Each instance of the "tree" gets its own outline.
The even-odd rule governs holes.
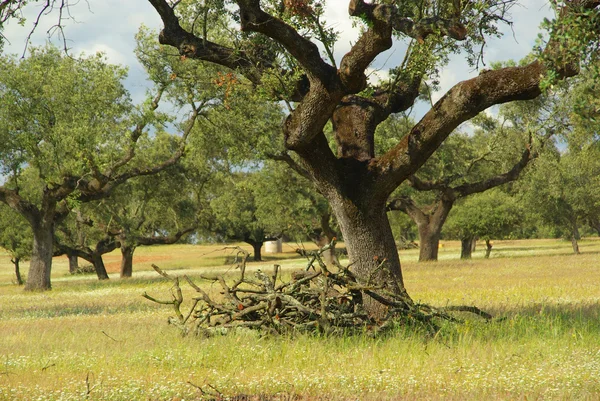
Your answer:
[[[481,116],[478,120],[480,128],[472,135],[457,133],[450,136],[419,171],[408,179],[410,188],[402,196],[392,199],[388,205],[388,210],[401,210],[409,216],[418,227],[420,243],[419,261],[437,261],[439,242],[444,224],[455,203],[461,199],[516,180],[535,154],[531,149],[532,135],[522,151],[513,146],[521,141],[523,125],[507,127],[506,120],[498,121],[490,117]],[[424,197],[422,192],[429,192]]]
[[[106,231],[117,240],[122,254],[120,273],[121,278],[132,277],[134,252],[137,247],[175,243],[196,230],[199,223],[198,218],[203,202],[199,194],[194,192],[193,186],[200,185],[207,180],[207,176],[195,177],[192,184],[189,176],[181,165],[166,170],[153,177],[142,177],[132,180],[118,188],[111,197],[100,202],[97,206],[97,212],[107,217]]]
[[[32,234],[31,229],[24,218],[7,206],[0,203],[0,246],[8,252],[11,258],[11,262],[14,264],[16,281],[19,286],[24,284],[20,271],[20,262],[29,258],[31,253]]]
[[[266,161],[254,179],[255,184],[253,188],[256,205],[256,217],[275,232],[279,232],[287,237],[300,241],[309,239],[321,248],[332,243],[333,238],[339,238],[337,231],[337,226],[327,201],[319,194],[317,189],[306,178],[299,175],[282,163],[277,163]],[[331,265],[337,262],[335,243],[322,254],[326,264]]]
[[[596,119],[600,112],[600,108],[596,94],[598,88],[597,73],[592,64],[583,70],[579,76],[559,88],[552,117],[554,129],[560,139],[544,156],[520,186],[523,193],[524,202],[531,214],[543,224],[552,228],[555,234],[571,240],[574,253],[579,253],[578,241],[580,237],[580,229],[587,223],[594,229],[600,215],[600,148],[598,144],[598,123]]]
[[[494,189],[465,199],[451,212],[444,231],[445,235],[461,240],[461,259],[470,259],[472,252],[471,246],[473,239],[478,238],[485,240],[486,246],[485,258],[489,258],[492,248],[491,239],[503,239],[509,236],[514,229],[523,221],[522,212],[515,199],[499,189]]]
[[[598,157],[600,153],[596,146],[580,151],[570,149],[562,152],[556,148],[539,161],[523,183],[521,190],[524,194],[524,202],[531,214],[535,215],[542,223],[554,228],[557,235],[561,236],[571,241],[574,254],[579,254],[578,241],[580,237],[580,229],[587,222],[592,221],[597,215],[600,203],[600,166]]]
[[[103,255],[112,252],[120,246],[119,242],[103,228],[105,224],[99,223],[82,214],[79,209],[76,214],[72,213],[58,225],[55,234],[55,247],[54,256],[65,255],[72,257],[82,258],[92,264],[99,280],[105,280],[110,279],[103,260]]]
[[[549,41],[541,45],[538,57],[527,64],[488,71],[452,87],[414,126],[402,140],[385,154],[375,155],[373,141],[376,127],[391,115],[409,109],[418,97],[420,85],[426,75],[434,75],[447,58],[449,52],[465,49],[476,64],[479,54],[474,50],[485,41],[484,36],[498,33],[496,22],[506,20],[506,11],[516,2],[412,2],[397,4],[367,3],[361,0],[350,0],[349,14],[364,22],[362,34],[338,65],[331,54],[336,35],[321,22],[323,10],[319,2],[288,2],[282,7],[253,0],[238,0],[236,9],[213,3],[170,3],[165,0],[149,0],[163,21],[164,27],[159,37],[160,42],[178,49],[183,57],[214,63],[230,68],[276,98],[289,101],[291,111],[283,126],[285,147],[330,203],[343,235],[353,268],[359,280],[366,281],[374,272],[379,283],[396,292],[405,292],[398,255],[386,213],[386,203],[389,195],[420,168],[453,130],[490,106],[507,102],[537,98],[553,80],[576,75],[581,57],[596,58],[598,1],[579,0],[563,4],[552,24]],[[405,62],[391,71],[391,79],[374,87],[368,84],[365,72],[376,56],[391,47],[394,36],[409,42]],[[203,25],[201,20],[226,13],[241,25],[241,32],[220,41],[207,36],[208,25]],[[332,120],[337,155],[329,148],[323,127]],[[320,49],[310,38],[321,41],[328,60],[322,59]],[[387,260],[385,268],[379,268],[379,260]],[[375,308],[375,303],[367,300],[367,308]]]
[[[153,124],[158,131],[162,131],[161,124],[167,120],[155,112],[167,82],[159,83],[156,96],[137,111],[132,105],[122,83],[126,73],[123,68],[106,64],[101,54],[81,59],[65,57],[55,48],[48,47],[43,49],[32,49],[30,57],[20,60],[8,56],[0,58],[0,142],[4,144],[0,152],[0,166],[3,174],[9,177],[5,185],[0,186],[0,200],[27,219],[33,231],[33,244],[26,290],[47,290],[51,288],[50,278],[55,226],[65,219],[74,205],[108,196],[117,186],[133,177],[154,174],[176,163],[183,154],[185,141],[199,112],[198,107],[192,101],[190,117],[182,124],[183,135],[177,151],[157,164],[146,163],[142,155],[136,153],[138,142],[151,139],[146,132]],[[22,187],[22,179],[25,174],[33,176],[37,186]]]
[[[258,217],[257,212],[256,191],[256,176],[251,173],[240,172],[231,176],[227,176],[217,184],[218,188],[218,195],[210,202],[215,218],[215,222],[211,229],[221,236],[230,240],[243,241],[253,246],[253,261],[262,261],[261,249],[265,241],[276,240],[280,235],[285,223],[281,222],[274,225],[272,220],[264,221]]]

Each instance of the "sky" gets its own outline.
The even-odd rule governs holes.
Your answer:
[[[157,30],[161,28],[161,19],[147,0],[79,0],[70,9],[71,18],[64,21],[67,44],[73,54],[93,54],[98,51],[103,51],[110,62],[129,66],[129,77],[125,83],[135,102],[142,102],[148,86],[143,68],[137,61],[133,52],[135,45],[134,36],[141,24]],[[523,0],[511,10],[513,24],[512,31],[508,26],[501,27],[505,34],[503,38],[489,41],[485,51],[485,59],[486,63],[511,59],[519,60],[530,52],[539,31],[539,25],[544,17],[551,17],[552,13],[547,1],[537,0]],[[337,61],[349,50],[351,45],[358,38],[358,29],[352,27],[352,22],[347,13],[348,0],[331,0],[327,3],[326,20],[342,34],[335,48],[335,54]],[[9,42],[5,45],[4,52],[22,54],[26,45],[26,38],[40,9],[40,5],[32,4],[24,11],[28,20],[23,28],[14,22],[6,25],[4,33]],[[441,72],[441,90],[433,95],[435,101],[454,84],[479,74],[468,66],[464,57],[456,56]],[[404,54],[402,44],[396,44],[393,48],[378,56],[371,68],[381,77],[385,77],[385,70],[400,62]],[[43,17],[31,40],[34,46],[43,45],[48,39],[48,29],[57,22],[58,16],[55,12]],[[56,34],[49,40],[62,45]]]

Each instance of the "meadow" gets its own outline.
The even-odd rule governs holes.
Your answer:
[[[400,251],[406,286],[413,299],[434,305],[476,305],[497,317],[491,322],[464,314],[465,324],[445,324],[435,338],[407,328],[376,339],[363,334],[343,337],[310,335],[273,337],[246,331],[211,338],[183,337],[166,321],[172,310],[141,298],[145,291],[159,298],[168,298],[170,285],[150,268],[152,262],[173,274],[186,274],[192,277],[204,272],[231,272],[233,253],[222,246],[177,245],[137,249],[134,261],[134,278],[120,281],[117,274],[120,256],[116,251],[104,258],[112,279],[100,282],[93,276],[69,276],[66,258],[56,258],[53,269],[53,290],[45,293],[27,293],[14,284],[13,267],[6,253],[0,252],[0,400],[192,400],[205,399],[366,400],[600,400],[600,239],[587,239],[580,242],[582,255],[572,255],[569,242],[557,240],[496,241],[491,259],[483,259],[483,249],[477,250],[472,261],[458,261],[459,243],[443,242],[438,263],[417,264],[417,250]],[[269,268],[276,262],[287,272],[305,267],[305,261],[294,256],[295,244],[285,244],[283,254],[266,255],[267,261],[250,263],[250,269]]]

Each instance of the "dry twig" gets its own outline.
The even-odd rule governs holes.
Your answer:
[[[173,306],[176,316],[168,320],[182,329],[182,333],[187,334],[190,330],[197,334],[208,335],[234,328],[258,329],[270,333],[299,332],[342,332],[357,329],[380,333],[397,325],[417,323],[433,334],[439,329],[435,321],[444,320],[456,322],[461,321],[447,312],[454,311],[470,312],[489,320],[492,316],[473,306],[454,306],[439,308],[414,303],[406,293],[396,294],[385,290],[383,286],[372,283],[371,278],[365,283],[359,283],[348,267],[337,266],[337,272],[330,271],[320,256],[325,251],[336,244],[332,243],[316,251],[296,250],[308,259],[306,270],[293,275],[291,282],[281,282],[280,266],[275,265],[271,275],[259,270],[250,277],[246,274],[246,264],[250,254],[241,248],[235,246],[240,274],[233,284],[229,285],[223,276],[208,277],[203,275],[199,278],[220,284],[222,299],[214,299],[187,276],[182,277],[198,295],[192,299],[192,305],[186,313],[181,312],[183,297],[178,277],[172,277],[155,265],[151,265],[159,274],[174,283],[171,289],[171,301],[159,300],[144,292],[143,297],[157,303]],[[364,311],[363,304],[364,294],[382,304],[387,312],[383,318],[375,319]],[[384,260],[378,268],[383,268]]]

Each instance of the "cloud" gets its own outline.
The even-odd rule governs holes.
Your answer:
[[[137,94],[134,98],[141,96],[147,83],[144,71],[135,58],[133,53],[135,45],[134,36],[142,23],[152,28],[160,29],[161,23],[159,16],[147,0],[107,0],[95,2],[79,2],[70,10],[75,20],[65,20],[65,33],[67,37],[67,44],[75,53],[84,52],[89,55],[99,51],[105,52],[110,61],[128,66],[131,72],[127,84],[132,86],[129,90]],[[504,38],[490,40],[486,48],[485,57],[486,62],[514,59],[520,59],[530,52],[537,35],[539,25],[543,18],[553,15],[546,0],[523,0],[511,10],[513,23],[512,29],[503,26]],[[344,55],[358,39],[360,32],[348,15],[348,0],[331,0],[326,5],[326,22],[340,32],[340,38],[335,48],[335,56],[338,63]],[[34,3],[25,9],[28,22],[24,28],[15,23],[7,25],[4,33],[10,41],[3,51],[21,54],[25,46],[25,40],[40,9],[39,4]],[[470,70],[463,55],[452,57],[450,64],[441,71],[441,90],[434,95],[436,100],[451,87],[460,81],[474,76],[479,72]],[[386,70],[401,63],[406,49],[406,42],[396,39],[392,48],[377,57],[367,72],[373,80],[377,77],[384,80],[388,76]],[[58,21],[58,15],[55,11],[44,17],[32,38],[32,45],[42,45],[48,40],[46,31]],[[60,41],[55,37],[51,40],[60,46]]]

